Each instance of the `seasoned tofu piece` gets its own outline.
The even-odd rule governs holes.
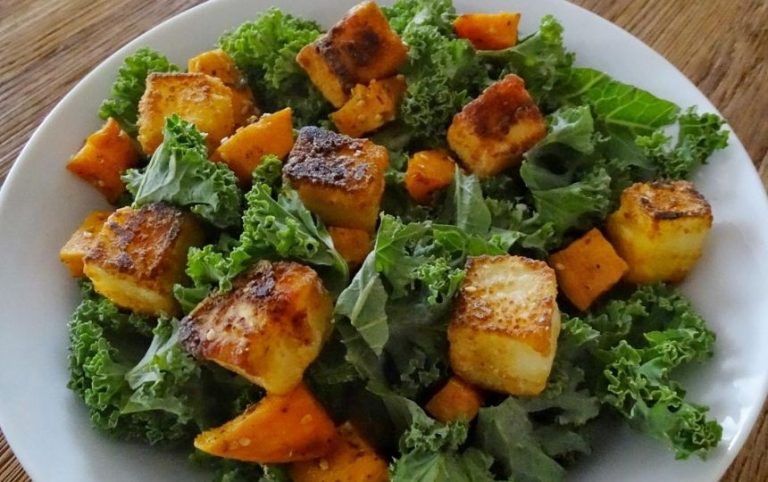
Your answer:
[[[336,430],[333,422],[325,410],[303,383],[284,395],[268,394],[257,403],[251,406],[241,415],[219,427],[209,429],[197,436],[194,442],[196,448],[209,454],[224,458],[264,464],[279,464],[314,459],[328,453],[336,437]]]
[[[111,214],[102,227],[84,258],[84,273],[93,283],[95,290],[119,306],[149,315],[177,315],[179,310],[172,292],[174,284],[183,280],[188,248],[202,244],[204,238],[202,230],[192,215],[165,204],[151,204],[140,209],[122,208]]]
[[[531,396],[539,394],[545,387],[555,355],[561,325],[560,314],[556,301],[557,287],[554,271],[544,262],[516,256],[504,255],[472,257],[467,261],[467,271],[454,306],[448,330],[450,364],[457,376],[478,387],[512,395]]]
[[[188,73],[200,73],[219,78],[231,91],[235,126],[245,125],[250,117],[258,114],[255,104],[255,100],[245,78],[237,68],[234,61],[227,53],[220,49],[214,49],[197,55],[188,61]]]
[[[310,268],[297,263],[260,261],[248,271],[237,277],[230,292],[210,295],[182,320],[180,336],[182,346],[196,358],[212,361],[243,376],[272,394],[285,394],[295,388],[301,381],[305,369],[318,355],[331,329],[333,303],[316,272]]]
[[[545,121],[537,106],[525,88],[523,79],[511,73],[490,86],[477,98],[465,106],[460,113],[455,115],[447,133],[447,139],[450,147],[458,156],[467,169],[481,178],[491,177],[520,163],[523,154],[546,136],[547,132]]]
[[[704,244],[713,222],[711,207],[704,197],[688,181],[659,181],[648,183],[636,183],[623,191],[619,209],[609,216],[606,226],[608,236],[619,254],[629,266],[626,280],[636,283],[652,283],[662,281],[674,282],[682,280],[701,256]]]
[[[616,252],[611,244],[607,241],[599,230],[595,228],[569,245],[564,249],[551,255],[548,262],[556,272],[558,283],[565,296],[580,310],[585,311],[596,299],[616,285],[628,270],[627,264]]]
[[[331,449],[325,456],[312,460],[292,463],[289,467],[289,473],[293,482],[385,482],[389,480],[387,463],[361,435],[354,426],[348,422],[338,427],[338,434],[331,443]]]
[[[456,376],[450,378],[446,384],[431,398],[425,407],[427,412],[436,419],[444,423],[454,422],[459,420],[470,421],[476,417],[483,402],[483,397],[479,390]]]
[[[98,233],[110,214],[108,211],[93,211],[88,215],[80,226],[61,249],[59,253],[60,260],[66,265],[73,277],[83,277],[83,259],[95,240]]]
[[[209,150],[213,151],[224,137],[231,135],[235,128],[234,113],[231,90],[219,79],[202,73],[152,73],[147,77],[146,89],[139,104],[138,139],[143,151],[150,156],[163,141],[163,129],[166,117],[175,114],[192,123],[202,132],[206,133]]]
[[[384,174],[389,162],[387,149],[365,139],[355,139],[316,127],[305,127],[300,130],[298,137],[283,169],[284,176],[297,191],[305,206],[320,217],[326,225],[371,231],[376,227],[381,200],[385,187]]]
[[[370,232],[364,230],[334,227],[329,227],[328,230],[333,242],[335,248],[351,268],[355,269],[361,265],[373,247],[372,236]]]
[[[351,96],[341,109],[330,115],[339,132],[352,137],[359,137],[367,133],[374,131],[385,124],[395,119],[401,101],[406,88],[405,76],[400,75],[382,80],[373,80],[367,85],[358,84],[352,90]]]
[[[350,10],[345,17],[314,42],[304,47],[297,56],[296,60],[307,73],[314,84],[334,107],[341,108],[348,99],[351,89],[357,84],[367,85],[372,79],[382,79],[394,75],[407,58],[407,48],[391,28],[378,5],[372,1],[365,1]]]

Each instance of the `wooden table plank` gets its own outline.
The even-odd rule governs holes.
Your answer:
[[[160,2],[149,0],[3,0],[0,6],[0,49],[3,53],[3,63],[0,67],[0,133],[0,184],[24,144],[45,115],[77,81],[123,44],[163,20],[200,2],[196,0],[167,0]],[[760,170],[763,181],[768,187],[768,136],[765,131],[764,113],[768,111],[768,96],[764,91],[768,81],[768,2],[761,0],[576,0],[574,2],[622,26],[665,56],[695,83],[725,115]],[[724,478],[724,482],[768,480],[768,421],[765,410],[745,447]],[[12,454],[0,432],[0,481],[15,482],[29,480]]]

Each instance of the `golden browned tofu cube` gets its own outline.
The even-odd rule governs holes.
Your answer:
[[[178,306],[172,292],[174,284],[184,279],[188,247],[199,245],[204,241],[202,230],[192,215],[163,204],[151,204],[140,209],[122,208],[111,214],[102,227],[84,258],[84,273],[93,283],[95,290],[119,306],[149,315],[178,315]]]
[[[472,257],[467,261],[467,271],[454,306],[448,330],[450,365],[459,377],[481,388],[513,395],[531,396],[539,394],[545,387],[555,355],[561,323],[559,310],[556,303],[557,289],[554,271],[543,262],[517,256],[504,255]]]
[[[380,203],[385,187],[384,174],[389,162],[387,149],[364,139],[355,139],[316,127],[306,127],[301,129],[283,170],[284,176],[297,191],[305,206],[320,217],[326,225],[370,231],[374,229],[378,218]]]
[[[350,91],[357,84],[367,85],[372,79],[382,79],[394,75],[407,58],[407,48],[389,25],[380,8],[372,1],[366,1],[356,6],[326,33],[314,42],[304,47],[297,56],[296,60],[307,73],[314,84],[336,108],[342,107],[349,98]]]
[[[372,248],[372,237],[370,232],[364,230],[335,227],[327,228],[331,237],[335,248],[348,264],[350,268],[354,269],[360,266],[368,255]]]
[[[98,233],[111,212],[106,211],[93,211],[88,215],[80,226],[61,249],[59,255],[60,259],[67,267],[73,277],[83,277],[83,259],[95,240]]]
[[[260,261],[248,271],[237,277],[230,292],[213,294],[200,303],[181,323],[180,341],[187,351],[197,358],[212,361],[243,376],[273,394],[281,395],[289,392],[299,384],[306,368],[318,355],[331,328],[333,302],[316,272],[310,268],[297,263]]]
[[[312,460],[292,463],[289,467],[289,473],[293,482],[385,482],[389,480],[387,463],[361,435],[354,426],[348,422],[338,427],[338,435],[331,443],[331,449],[325,456]]]
[[[234,121],[236,126],[245,125],[250,117],[259,113],[255,107],[255,100],[245,78],[237,68],[234,61],[227,53],[220,49],[213,49],[199,54],[188,61],[188,73],[200,73],[219,78],[231,91],[233,107]]]
[[[625,279],[635,283],[652,283],[662,281],[676,282],[682,280],[701,256],[704,243],[712,225],[713,219],[710,205],[691,183],[686,181],[658,181],[649,183],[637,183],[624,190],[618,210],[609,216],[606,227],[609,237],[620,256],[625,260],[629,267]]]
[[[401,75],[382,80],[373,80],[367,85],[358,84],[352,89],[351,98],[345,103],[343,107],[331,115],[332,120],[340,132],[351,137],[359,137],[374,130],[395,119],[401,100],[406,88],[405,78]]]
[[[486,178],[497,174],[519,163],[524,153],[546,136],[547,130],[543,116],[525,88],[523,79],[511,73],[490,86],[477,98],[465,106],[460,113],[455,115],[447,133],[447,139],[450,147],[458,156],[467,169],[481,178]]]
[[[611,244],[607,241],[599,230],[595,228],[567,246],[566,248],[551,255],[548,263],[555,269],[559,286],[564,294],[578,309],[585,311],[596,299],[616,285],[622,278],[628,269],[626,262],[618,255]]]
[[[202,132],[206,133],[209,150],[214,150],[223,138],[232,134],[235,128],[234,113],[231,90],[219,79],[202,73],[153,73],[147,78],[146,89],[139,104],[138,139],[145,154],[152,154],[163,141],[163,129],[166,117],[175,114],[192,123]]]

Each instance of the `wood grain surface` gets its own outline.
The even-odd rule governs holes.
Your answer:
[[[42,119],[74,84],[120,46],[165,19],[202,2],[188,0],[0,0],[0,146],[0,184],[23,146]],[[765,0],[575,0],[574,2],[612,21],[637,36],[672,62],[704,92],[725,116],[741,140],[766,181],[768,177],[768,134],[764,120],[768,107],[768,5]],[[768,422],[765,409],[744,448],[722,480],[729,482],[768,481]],[[14,482],[29,480],[0,433],[0,481]]]

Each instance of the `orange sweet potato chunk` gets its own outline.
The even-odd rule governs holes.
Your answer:
[[[101,191],[109,202],[116,202],[126,188],[120,177],[125,170],[136,165],[138,158],[138,153],[130,137],[120,128],[118,123],[113,118],[109,118],[103,127],[89,136],[81,150],[70,159],[67,165],[67,169],[85,180]]]
[[[421,204],[428,204],[432,199],[433,193],[449,186],[453,180],[456,163],[445,150],[428,150],[415,153],[409,160],[404,180],[406,189],[413,200]]]
[[[237,68],[235,62],[227,53],[220,49],[214,49],[199,54],[188,61],[188,73],[203,73],[220,79],[231,90],[234,119],[236,127],[245,125],[250,117],[256,113],[254,96],[241,73]]]
[[[520,19],[520,13],[512,12],[501,12],[497,13],[473,13],[461,15],[454,21],[454,31],[458,37],[469,40],[477,50],[500,50],[516,45],[518,38],[518,27]]]
[[[373,80],[367,85],[357,84],[352,90],[350,99],[337,111],[330,115],[340,133],[353,137],[360,137],[364,134],[374,131],[385,124],[395,119],[400,102],[406,89],[405,76],[399,75],[388,79],[378,80]]]
[[[483,397],[478,389],[457,377],[450,378],[446,385],[435,394],[426,405],[426,409],[428,413],[438,420],[445,423],[460,420],[470,421],[475,418],[483,402]]]
[[[304,385],[300,384],[297,388],[285,395],[268,394],[261,401],[247,409],[243,414],[219,427],[208,430],[198,435],[194,442],[195,447],[202,451],[219,457],[263,464],[282,463],[315,459],[328,453],[336,436],[335,426],[325,410]]]
[[[579,309],[584,311],[600,296],[612,288],[627,273],[628,265],[616,252],[613,247],[605,238],[599,230],[594,228],[562,250],[549,256],[549,264],[555,270],[559,286],[567,298]]]
[[[372,248],[371,232],[365,230],[336,227],[328,227],[329,233],[333,241],[335,248],[352,269],[359,267],[363,262]]]
[[[346,423],[338,428],[338,435],[332,443],[330,451],[323,457],[314,460],[294,463],[289,466],[289,472],[293,482],[386,482],[388,478],[388,465],[350,423]]]
[[[61,249],[59,255],[60,259],[67,267],[73,277],[83,277],[83,258],[94,243],[96,236],[111,213],[107,211],[92,211],[85,219],[80,226]]]
[[[289,107],[275,113],[262,116],[257,122],[241,128],[233,135],[222,143],[213,155],[213,159],[226,163],[236,174],[241,183],[250,184],[253,170],[260,164],[262,157],[272,153],[283,160],[291,150],[294,142],[293,135],[292,111]]]

